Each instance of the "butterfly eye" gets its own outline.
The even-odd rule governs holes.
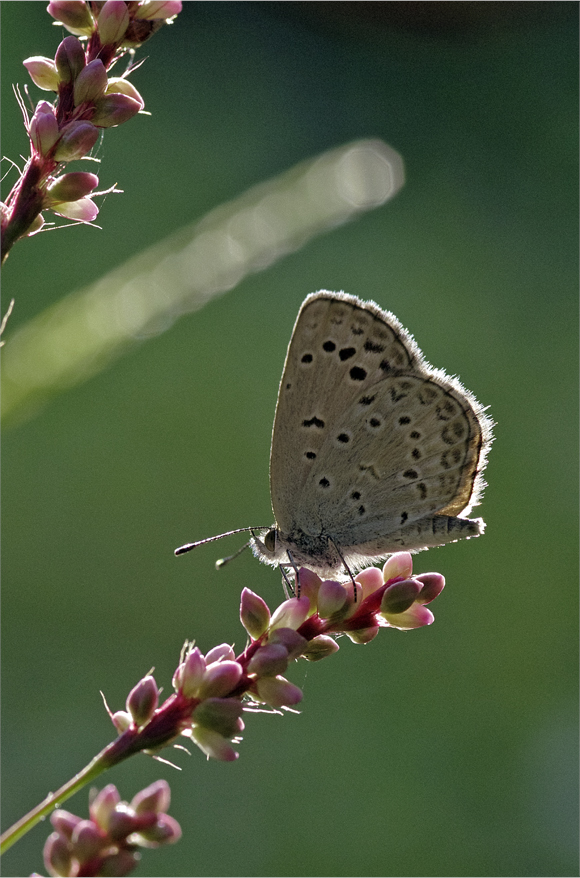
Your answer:
[[[267,550],[271,552],[275,552],[276,542],[276,529],[272,529],[267,532],[264,538],[264,544]]]

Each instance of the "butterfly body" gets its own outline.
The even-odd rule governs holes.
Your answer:
[[[250,541],[255,554],[265,563],[307,567],[326,575],[344,573],[346,565],[356,569],[402,549],[414,551],[482,534],[484,521],[466,517],[484,489],[482,474],[491,438],[491,422],[473,395],[455,379],[428,365],[414,340],[394,316],[372,303],[345,294],[323,291],[308,296],[300,309],[289,346],[280,386],[273,430],[270,464],[271,498],[276,524]]]

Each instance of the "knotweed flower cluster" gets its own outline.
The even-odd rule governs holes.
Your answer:
[[[143,110],[144,100],[128,78],[131,68],[121,76],[109,76],[109,70],[120,57],[144,42],[163,24],[173,19],[181,10],[182,2],[122,2],[118,0],[85,3],[75,0],[53,0],[47,7],[51,16],[74,35],[65,37],[58,47],[54,59],[41,56],[30,57],[24,63],[35,85],[57,95],[55,102],[39,101],[31,118],[22,99],[20,103],[31,146],[31,155],[22,174],[2,206],[2,260],[6,256],[14,242],[20,238],[40,231],[44,223],[43,209],[78,222],[92,222],[99,212],[92,199],[99,181],[95,174],[84,172],[63,173],[67,163],[87,157],[97,141],[100,129],[118,126]]]
[[[58,809],[49,817],[55,830],[48,838],[44,847],[44,863],[51,876],[104,875],[124,876],[129,874],[136,866],[140,858],[139,848],[153,848],[178,841],[181,836],[181,829],[177,821],[166,813],[170,803],[170,789],[166,781],[158,780],[138,793],[130,803],[121,801],[117,788],[112,784],[106,786],[93,798],[89,811],[91,819],[83,819],[63,809]]]
[[[412,576],[412,557],[408,552],[392,555],[383,568],[367,568],[351,582],[323,581],[313,572],[303,568],[299,571],[300,595],[284,601],[272,614],[262,598],[248,589],[242,592],[240,613],[242,623],[251,640],[238,657],[231,646],[222,643],[204,655],[192,643],[185,646],[173,680],[175,692],[158,708],[158,687],[150,674],[144,677],[128,696],[125,710],[109,714],[121,735],[105,752],[110,765],[139,750],[153,754],[182,735],[189,738],[209,757],[225,761],[235,760],[238,756],[235,747],[244,728],[242,713],[259,709],[290,709],[302,700],[302,691],[283,676],[291,662],[300,658],[316,662],[339,650],[335,637],[345,635],[358,645],[370,642],[383,626],[407,630],[431,624],[434,617],[426,605],[440,594],[444,586],[444,578],[438,572]]]

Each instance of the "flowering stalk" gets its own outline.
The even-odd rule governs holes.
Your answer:
[[[338,651],[337,635],[346,634],[355,644],[369,643],[384,626],[407,630],[432,624],[434,617],[426,606],[440,594],[445,580],[438,572],[412,576],[412,556],[408,553],[396,553],[381,569],[370,567],[356,576],[355,584],[321,580],[314,572],[303,568],[299,571],[300,596],[284,601],[272,614],[262,598],[246,588],[241,595],[240,619],[251,641],[238,657],[227,643],[216,646],[204,656],[193,644],[186,644],[173,677],[174,693],[158,706],[159,689],[149,673],[129,693],[124,710],[113,713],[107,709],[119,736],[94,758],[87,767],[2,836],[2,851],[6,849],[52,809],[105,770],[141,751],[153,755],[182,736],[187,737],[209,757],[225,761],[235,761],[239,755],[235,748],[244,728],[242,713],[259,709],[278,711],[296,706],[302,699],[302,691],[283,676],[290,663],[300,658],[316,662]]]
[[[97,217],[98,209],[92,200],[98,181],[97,175],[81,172],[63,173],[67,163],[87,157],[97,141],[100,129],[118,126],[143,110],[144,100],[127,78],[131,68],[121,77],[110,77],[107,72],[118,59],[144,42],[163,24],[171,21],[181,10],[182,2],[152,2],[123,2],[119,0],[86,3],[81,0],[51,0],[47,12],[75,36],[67,36],[58,46],[54,59],[35,55],[23,62],[35,84],[42,90],[56,93],[54,104],[44,100],[38,103],[31,119],[24,103],[20,102],[32,151],[21,176],[2,205],[2,263],[17,239],[37,233],[44,224],[43,209],[78,222],[90,223]]]
[[[43,850],[45,866],[51,876],[128,875],[140,860],[139,848],[153,848],[178,841],[181,836],[181,829],[176,820],[166,813],[170,803],[170,788],[166,781],[158,780],[135,795],[130,803],[122,801],[116,787],[110,783],[92,798],[89,811],[89,819],[83,819],[61,808],[54,811],[50,819],[55,831],[48,837]]]

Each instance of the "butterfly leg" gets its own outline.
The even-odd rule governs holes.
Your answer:
[[[357,589],[355,580],[353,574],[348,565],[339,547],[335,541],[329,536],[329,542],[331,542],[340,558],[344,567],[350,578],[353,585],[354,603],[357,603]]]

